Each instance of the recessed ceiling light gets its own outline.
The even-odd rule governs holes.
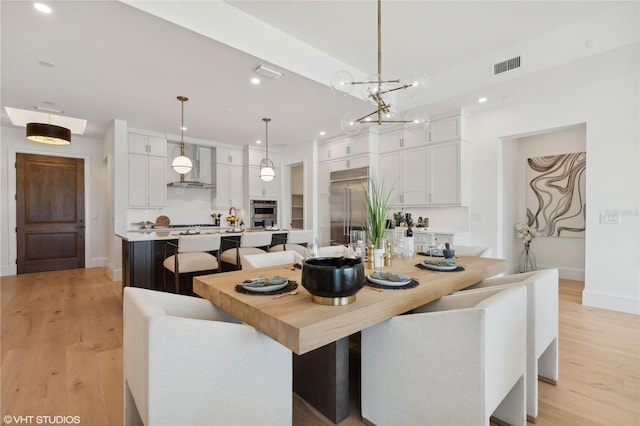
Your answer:
[[[48,6],[42,3],[34,3],[34,8],[42,13],[49,14],[53,13],[52,12],[51,8]]]
[[[322,136],[323,136],[327,133],[325,131],[321,131],[318,133]]]
[[[480,97],[478,100],[479,103],[483,103],[487,101],[489,99],[485,97]]]
[[[256,85],[260,83],[260,79],[256,77],[252,77],[254,78],[250,78],[252,79],[250,80],[252,84]]]
[[[256,140],[256,144],[260,144],[263,142],[260,140]]]

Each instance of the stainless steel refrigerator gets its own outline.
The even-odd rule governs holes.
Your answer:
[[[331,244],[348,244],[351,230],[364,230],[366,227],[366,195],[368,187],[368,167],[358,168],[331,172],[330,177],[330,200],[331,222]]]

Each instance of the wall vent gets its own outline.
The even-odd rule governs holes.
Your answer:
[[[521,65],[521,56],[517,56],[503,61],[493,65],[493,76],[515,69],[519,68]]]

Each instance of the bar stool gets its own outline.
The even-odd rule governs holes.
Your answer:
[[[245,232],[241,236],[239,241],[222,238],[232,247],[227,249],[222,247],[219,259],[222,271],[229,270],[235,270],[242,269],[242,265],[241,261],[243,255],[263,253],[267,252],[272,240],[272,232]]]
[[[219,268],[219,261],[213,253],[217,254],[220,247],[221,237],[219,234],[205,235],[187,235],[179,237],[177,245],[166,241],[165,246],[163,266],[163,284],[165,289],[167,288],[166,281],[166,271],[169,270],[174,276],[175,293],[180,293],[180,278],[181,274],[189,274],[190,278],[194,276],[218,272]],[[173,247],[173,255],[167,256],[166,251],[166,246]]]
[[[313,230],[292,230],[288,232],[286,241],[274,246],[269,249],[270,252],[279,251],[289,250],[293,250],[300,254],[300,255],[305,256],[306,248],[307,244],[313,237]]]

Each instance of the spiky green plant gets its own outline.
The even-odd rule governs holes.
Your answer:
[[[383,239],[386,227],[387,214],[391,193],[384,191],[384,181],[378,181],[371,178],[366,196],[367,208],[367,215],[366,219],[367,227],[366,232],[368,240],[374,244],[375,248],[383,248]]]

